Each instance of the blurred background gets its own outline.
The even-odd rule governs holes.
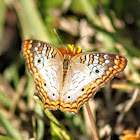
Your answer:
[[[33,96],[35,89],[33,78],[30,75],[25,64],[25,60],[21,51],[21,44],[24,39],[36,39],[48,42],[58,47],[62,46],[53,29],[56,29],[59,36],[65,45],[70,44],[76,44],[76,46],[81,46],[83,51],[88,51],[111,52],[119,54],[126,57],[128,60],[127,68],[103,88],[98,91],[93,99],[89,102],[96,121],[96,123],[99,134],[101,140],[138,140],[138,135],[140,135],[140,69],[140,0],[87,0],[6,0],[0,0],[0,140],[46,140],[50,139],[57,140],[61,139],[66,140],[72,139],[77,140],[88,140],[92,139],[91,129],[86,110],[84,106],[80,109],[79,114],[75,115],[71,113],[64,113],[58,110],[56,111],[44,111],[39,104],[34,101]]]

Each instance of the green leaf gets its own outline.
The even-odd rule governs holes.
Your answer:
[[[50,120],[51,121],[52,135],[52,139],[56,139],[55,138],[59,139],[68,140],[72,140],[73,138],[72,137],[63,125],[60,123],[59,122],[51,112],[47,109],[44,111],[46,115]],[[36,102],[40,104],[43,110],[43,104],[39,98],[35,95],[34,98],[36,101]]]
[[[14,6],[16,11],[18,15],[21,26],[23,39],[29,39],[29,38],[42,40],[44,41],[51,42],[51,37],[49,35],[47,28],[46,29],[45,25],[33,0],[18,0],[20,1],[16,1],[14,5],[12,6]]]
[[[11,101],[11,100],[4,92],[0,90],[0,101],[5,107],[10,108],[12,104]]]
[[[4,114],[3,116],[3,114],[0,110],[0,122],[5,129],[8,135],[16,140],[23,140],[23,138],[19,132],[12,124],[7,118]]]
[[[15,140],[9,137],[0,135],[0,140]]]
[[[6,12],[7,8],[4,0],[0,0],[0,43],[1,41],[4,29],[4,25],[6,14]],[[1,54],[1,49],[0,52]]]

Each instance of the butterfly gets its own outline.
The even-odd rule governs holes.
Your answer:
[[[36,40],[25,40],[22,44],[22,51],[26,59],[28,70],[33,77],[34,75],[34,79],[36,87],[36,92],[34,95],[38,97],[43,103],[44,109],[51,109],[55,110],[59,109],[62,111],[74,112],[72,113],[77,114],[81,106],[91,98],[93,97],[98,89],[106,85],[115,75],[124,70],[127,64],[127,59],[117,54],[110,53],[94,52],[84,52],[82,53],[81,49],[77,47],[77,48],[74,52],[73,47],[74,46],[68,45],[67,50],[63,45],[62,48],[58,48],[48,43],[42,41]]]

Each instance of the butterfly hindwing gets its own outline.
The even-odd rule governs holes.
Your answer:
[[[72,66],[67,73],[67,77],[64,83],[64,88],[62,92],[60,105],[60,109],[63,111],[67,111],[72,112],[76,114],[77,114],[79,109],[89,98],[93,97],[94,93],[96,92],[97,88],[96,84],[94,84],[91,82],[92,80],[88,75],[81,70],[82,67],[80,65],[75,65],[74,63],[70,65]],[[78,67],[80,66],[80,68]]]

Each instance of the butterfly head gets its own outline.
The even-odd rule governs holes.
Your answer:
[[[64,54],[64,59],[69,59],[70,60],[71,59],[71,55],[69,53],[65,53],[67,54]]]

